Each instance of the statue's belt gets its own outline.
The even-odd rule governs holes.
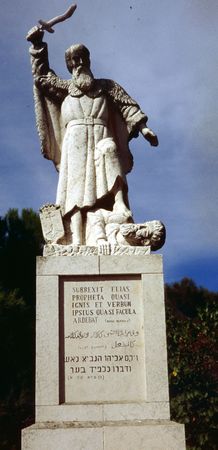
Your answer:
[[[75,119],[71,120],[67,125],[67,127],[70,127],[76,125],[93,125],[91,126],[98,125],[107,126],[107,122],[104,120],[98,118],[86,117],[88,118]]]

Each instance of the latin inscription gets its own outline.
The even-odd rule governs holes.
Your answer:
[[[145,366],[143,324],[143,310],[140,279],[118,279],[100,278],[94,281],[74,281],[68,280],[64,282],[64,365],[65,403],[92,402],[142,401],[145,396]]]

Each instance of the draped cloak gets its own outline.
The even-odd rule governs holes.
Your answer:
[[[128,146],[129,139],[138,135],[140,123],[146,124],[148,118],[140,109],[137,103],[118,84],[111,80],[101,79],[95,80],[90,91],[85,93],[78,89],[72,80],[61,80],[49,67],[47,49],[47,45],[43,42],[40,48],[31,47],[30,51],[34,78],[34,93],[36,120],[41,143],[41,149],[45,158],[53,161],[59,173],[59,179],[56,203],[60,204],[63,215],[71,213],[78,208],[90,209],[102,204],[107,205],[109,209],[111,204],[107,200],[116,187],[123,190],[125,203],[128,208],[126,174],[132,170],[133,158]],[[82,117],[77,113],[85,99],[88,96],[93,102],[99,109],[90,113],[83,111]]]

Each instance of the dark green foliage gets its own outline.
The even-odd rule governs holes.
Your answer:
[[[171,416],[173,420],[186,424],[186,433],[188,448],[194,450],[214,450],[218,447],[215,437],[216,422],[215,418],[217,393],[216,389],[218,378],[218,368],[216,364],[216,349],[217,309],[218,294],[210,292],[203,288],[199,288],[189,279],[183,279],[180,283],[176,283],[170,286],[166,286],[167,337],[168,341],[168,353],[171,408]]]
[[[34,301],[33,293],[35,292],[35,269],[35,256],[42,253],[42,240],[41,227],[38,215],[33,210],[23,209],[20,217],[16,209],[11,209],[4,218],[0,219],[0,253],[1,275],[1,284],[4,290],[18,289],[20,294],[28,304]]]
[[[42,241],[41,229],[38,215],[30,210],[23,210],[20,217],[17,210],[10,210],[6,216],[0,220],[0,349],[1,365],[0,378],[0,450],[20,450],[20,428],[29,425],[34,418],[34,383],[35,311],[35,258],[42,253]],[[187,448],[191,450],[214,450],[218,447],[215,443],[215,407],[217,372],[215,360],[216,304],[218,297],[218,293],[212,293],[203,288],[198,288],[192,280],[185,279],[180,282],[166,287],[166,305],[171,411],[171,419],[186,424]]]
[[[0,277],[0,354],[1,359],[0,382],[0,431],[0,450],[19,450],[20,428],[28,423],[34,416],[34,378],[35,324],[35,256],[41,254],[42,244],[41,226],[38,215],[31,210],[23,210],[20,217],[17,210],[10,210],[5,217],[0,219],[0,264],[1,268]]]

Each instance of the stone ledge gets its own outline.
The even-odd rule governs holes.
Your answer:
[[[170,421],[159,421],[145,420],[147,421],[97,422],[59,423],[49,422],[33,425],[27,428],[22,431],[22,450],[55,450],[92,450],[185,450],[185,439],[184,426]]]
[[[133,420],[135,421],[130,420],[110,421],[70,421],[56,422],[52,421],[42,422],[37,422],[29,427],[27,428],[32,429],[51,429],[74,428],[94,428],[111,427],[134,426],[164,426],[168,426],[173,427],[182,425],[172,421],[168,420],[155,420],[148,419],[144,420]]]
[[[88,275],[113,275],[120,274],[124,275],[137,274],[162,274],[163,270],[162,255],[158,254],[136,255],[102,255],[98,256],[93,254],[90,259],[89,256],[81,255],[77,255],[76,257],[66,256],[60,256],[56,257],[52,256],[37,256],[37,275],[54,275],[58,276],[65,275],[74,275],[72,276],[81,275],[85,276]]]
[[[155,420],[170,420],[169,404],[167,400],[166,402],[158,402],[128,403],[110,404],[112,403],[104,404],[80,404],[76,405],[70,404],[52,405],[36,405],[36,422],[77,422],[86,423],[91,421],[94,422],[106,422],[108,423],[112,421],[121,422],[138,420],[136,421]]]
[[[150,254],[150,246],[127,246],[123,245],[121,246],[117,245],[113,246],[110,246],[105,250],[99,247],[82,245],[80,246],[69,245],[51,244],[45,244],[43,251],[43,257],[54,256],[70,256],[74,257],[84,255],[82,256],[108,255],[106,256],[115,255],[137,255],[142,256]]]

